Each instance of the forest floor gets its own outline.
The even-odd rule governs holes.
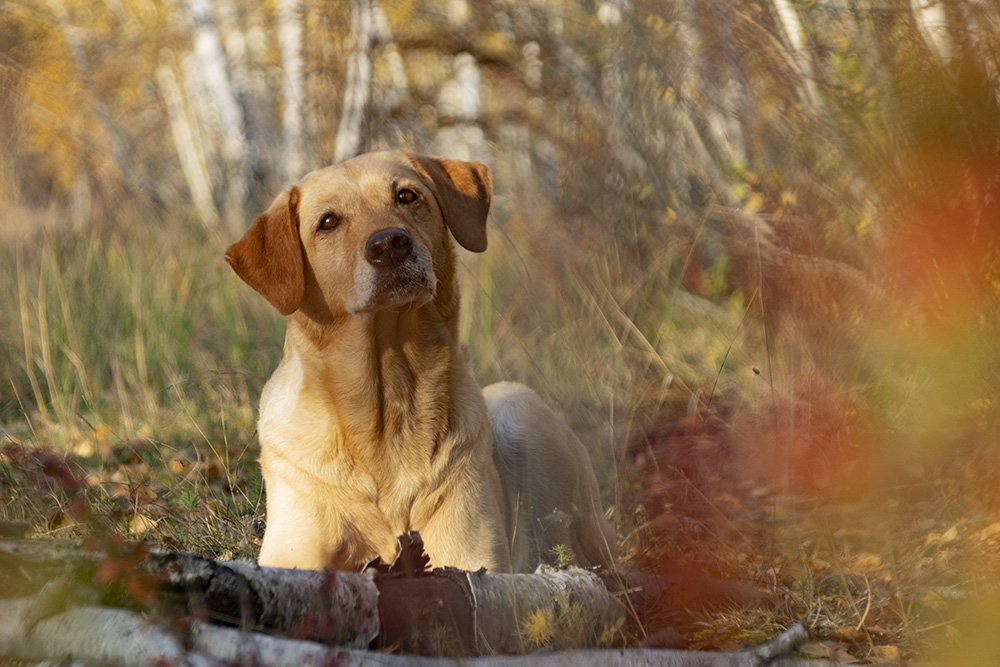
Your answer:
[[[828,460],[812,459],[812,471],[800,471],[800,481],[777,493],[758,439],[745,437],[754,426],[689,415],[663,423],[632,444],[624,477],[625,501],[617,516],[624,569],[675,574],[695,572],[747,584],[768,596],[768,605],[696,608],[703,591],[679,591],[665,599],[661,613],[626,632],[629,644],[654,647],[730,650],[761,643],[797,620],[804,620],[815,638],[802,648],[803,655],[856,664],[952,658],[947,664],[979,664],[974,655],[996,655],[997,646],[982,643],[975,624],[996,621],[998,609],[972,605],[996,594],[1000,557],[1000,523],[976,463],[926,468],[871,471],[871,462],[841,446]],[[98,427],[58,453],[42,444],[44,438],[5,433],[0,444],[0,519],[26,522],[29,536],[43,538],[94,538],[145,542],[219,559],[255,558],[263,528],[262,488],[254,443],[227,442],[224,447],[175,447],[150,437],[120,443],[108,428]]]
[[[940,659],[945,664],[992,664],[1000,652],[994,629],[1000,607],[996,606],[1000,568],[1000,533],[993,477],[996,465],[961,455],[959,443],[945,460],[915,465],[880,461],[842,441],[851,434],[826,433],[825,442],[809,442],[809,457],[776,492],[772,467],[784,468],[756,439],[700,419],[684,418],[654,430],[636,455],[637,489],[647,521],[636,525],[651,538],[647,551],[635,558],[638,569],[694,569],[728,579],[750,582],[774,595],[777,605],[692,614],[677,624],[686,647],[726,649],[753,643],[798,619],[806,621],[814,640],[801,649],[804,654],[841,663],[909,662]]]

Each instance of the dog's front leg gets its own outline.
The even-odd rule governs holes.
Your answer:
[[[307,500],[303,502],[305,497],[282,479],[280,475],[271,471],[264,474],[267,493],[267,523],[258,561],[261,566],[306,569],[321,569],[327,566],[329,548],[324,545],[326,537],[321,525],[319,508]]]
[[[478,487],[443,493],[438,498],[436,508],[422,524],[420,532],[428,556],[433,567],[449,566],[471,571],[475,571],[483,567],[494,573],[511,571],[510,551],[503,519],[503,498],[499,475],[491,461],[487,470],[466,480],[463,484]]]

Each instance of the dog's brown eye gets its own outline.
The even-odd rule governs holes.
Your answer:
[[[416,193],[412,189],[404,188],[400,190],[396,194],[397,201],[403,204],[409,204],[414,202],[418,197]]]
[[[325,213],[320,219],[318,227],[318,230],[326,232],[334,230],[339,226],[340,222],[339,218],[334,213]]]

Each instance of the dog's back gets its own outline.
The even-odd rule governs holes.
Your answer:
[[[511,544],[513,570],[520,571],[534,568],[537,564],[558,562],[557,551],[568,549],[575,563],[582,566],[613,565],[616,548],[614,531],[602,514],[598,485],[586,449],[563,419],[526,386],[510,382],[500,382],[484,388],[483,392],[493,436],[494,455],[504,489],[508,538]]]

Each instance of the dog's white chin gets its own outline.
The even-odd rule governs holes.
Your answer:
[[[435,284],[429,287],[424,285],[414,285],[410,290],[391,290],[385,293],[371,293],[363,303],[356,302],[347,304],[346,310],[353,316],[358,316],[391,309],[402,310],[421,307],[432,301],[435,295]]]
[[[431,256],[422,245],[414,248],[414,256],[400,266],[390,270],[378,270],[366,261],[360,261],[356,264],[353,279],[354,289],[350,299],[344,304],[347,312],[354,316],[390,309],[418,308],[430,302],[435,296],[438,280],[434,270]]]

